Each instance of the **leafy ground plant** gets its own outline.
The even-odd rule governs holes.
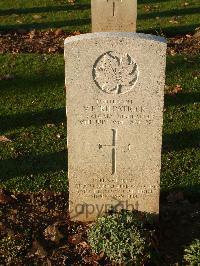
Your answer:
[[[142,265],[150,259],[151,255],[151,247],[150,240],[153,230],[146,230],[144,225],[144,221],[140,219],[138,213],[133,213],[126,211],[122,211],[118,213],[111,214],[98,218],[97,222],[91,227],[88,233],[88,239],[93,251],[98,254],[99,253],[103,253],[112,261],[116,263],[134,263],[134,265]]]
[[[200,265],[200,240],[198,239],[197,239],[193,241],[190,246],[185,249],[185,253],[184,258],[186,262],[187,263],[192,266],[195,266]]]

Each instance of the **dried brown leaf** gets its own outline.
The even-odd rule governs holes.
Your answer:
[[[184,7],[190,6],[189,5],[189,3],[187,2],[185,2],[180,5]]]
[[[169,94],[174,95],[175,95],[182,92],[183,89],[182,89],[181,85],[177,84],[173,87],[171,88],[170,89]]]
[[[13,203],[16,199],[16,198],[12,196],[9,192],[4,189],[0,189],[0,204],[6,204]]]
[[[169,23],[175,24],[179,24],[179,23],[176,17],[173,17],[170,21],[169,19]]]
[[[82,239],[81,235],[79,234],[75,234],[71,236],[68,238],[68,240],[71,244],[75,244],[76,245],[80,243]]]
[[[44,235],[46,240],[51,240],[52,242],[59,243],[62,238],[64,238],[63,234],[60,232],[58,226],[59,228],[59,224],[57,223],[52,224],[54,225],[49,225],[44,231]]]
[[[149,5],[145,5],[144,8],[145,12],[149,12],[151,10],[151,6]]]
[[[68,3],[72,5],[74,5],[76,0],[68,0]]]
[[[7,137],[2,135],[1,137],[0,135],[0,142],[11,142],[11,140],[7,138]]]
[[[59,36],[63,34],[63,30],[59,28],[60,29],[55,30],[54,34],[56,35],[54,36]]]
[[[35,19],[41,19],[43,17],[40,15],[33,15],[32,17]]]

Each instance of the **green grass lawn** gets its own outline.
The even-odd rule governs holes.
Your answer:
[[[11,73],[16,76],[13,80],[1,81],[0,114],[0,135],[7,135],[13,142],[4,143],[0,143],[0,175],[3,182],[8,188],[19,190],[31,190],[33,191],[46,188],[52,188],[55,190],[65,190],[67,185],[66,180],[66,169],[67,163],[66,144],[65,111],[64,74],[63,56],[48,56],[29,54],[23,54],[18,56],[8,55],[3,55],[0,57],[1,71],[1,76],[7,73]]]
[[[183,88],[182,92],[175,95],[165,95],[165,108],[164,117],[163,140],[162,166],[161,181],[161,186],[163,190],[168,190],[179,189],[188,192],[193,196],[196,192],[200,193],[200,113],[200,79],[199,75],[200,61],[199,54],[195,57],[184,56],[168,57],[167,60],[166,84],[170,86],[179,85]]]
[[[0,115],[0,135],[4,135],[13,141],[12,142],[0,143],[0,177],[3,185],[9,189],[23,191],[37,191],[41,189],[51,189],[59,191],[66,191],[67,185],[67,165],[65,109],[64,76],[64,63],[62,55],[51,55],[47,56],[32,54],[25,54],[15,55],[8,54],[0,56],[0,62],[1,66],[0,75],[11,74],[16,77],[12,80],[1,80]],[[198,56],[194,57],[178,56],[167,58],[167,75],[166,84],[172,87],[178,84],[183,88],[182,92],[175,95],[167,94],[165,98],[164,127],[162,164],[161,185],[162,191],[168,191],[180,189],[187,192],[191,192],[195,195],[200,194],[200,167],[199,163],[200,159],[200,132],[199,91],[200,83],[198,73],[200,62]]]
[[[84,33],[91,31],[90,0],[77,0],[75,5],[69,5],[66,0],[33,0],[29,1],[23,0],[0,0],[0,30],[17,29],[32,29],[34,28],[44,30],[51,28],[62,28],[69,32],[80,31]],[[200,15],[199,17],[200,9],[199,0],[192,0],[188,1],[178,0],[138,0],[138,15],[137,28],[139,32],[147,32],[161,34],[171,35],[193,31],[200,25]],[[186,2],[189,5],[185,5]]]
[[[2,54],[0,58],[0,77],[10,74],[15,76],[12,80],[1,80],[0,115],[0,135],[6,135],[12,142],[0,143],[0,177],[2,185],[9,189],[21,191],[37,191],[41,189],[50,189],[60,191],[67,191],[67,161],[66,138],[65,103],[64,76],[64,64],[63,55],[51,55],[25,54],[14,55],[10,54]],[[183,88],[182,92],[175,95],[166,94],[165,101],[162,162],[161,185],[162,191],[182,190],[195,195],[200,194],[200,124],[199,98],[200,88],[199,73],[200,61],[198,56],[194,57],[177,55],[176,57],[167,57],[167,71],[166,84],[171,88],[178,84]],[[90,18],[90,0],[76,1],[76,5],[69,5],[66,0],[34,0],[30,1],[20,0],[0,0],[0,30],[21,29],[38,29],[45,30],[49,28],[62,28],[70,32],[76,31],[89,32],[91,27]],[[188,5],[184,6],[185,0],[164,0],[160,1],[152,0],[138,0],[138,18],[137,27],[139,31],[171,35],[192,31],[200,25],[199,6],[199,0],[188,0]]]

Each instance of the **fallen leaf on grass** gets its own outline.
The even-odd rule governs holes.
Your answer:
[[[32,17],[35,19],[41,19],[43,17],[39,15],[33,15]]]
[[[11,74],[6,74],[8,75],[0,76],[0,80],[12,80],[16,77],[15,76]]]
[[[189,3],[187,2],[185,2],[180,5],[184,7],[190,6],[189,5]]]
[[[63,139],[64,137],[65,136],[58,133],[56,136],[58,139]]]
[[[49,128],[55,127],[55,124],[48,123],[47,126]]]
[[[1,137],[0,135],[0,142],[13,142],[11,140],[6,137],[2,135]]]
[[[177,84],[173,87],[166,86],[165,89],[166,93],[170,95],[175,95],[182,92],[183,89],[182,89],[181,85]]]
[[[18,20],[16,20],[16,23],[20,24],[24,23],[22,21]]]
[[[68,0],[68,3],[72,5],[74,5],[76,0]]]
[[[177,20],[177,17],[172,17],[172,19],[168,21],[170,22],[168,23],[177,24],[180,22]]]
[[[170,53],[173,57],[174,56],[178,53],[173,49],[170,49]]]
[[[149,12],[151,10],[151,6],[149,5],[145,5],[144,8],[145,12]]]

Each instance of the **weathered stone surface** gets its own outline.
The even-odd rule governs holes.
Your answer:
[[[65,46],[67,110],[69,195],[71,218],[74,220],[91,221],[111,207],[134,209],[151,213],[159,213],[159,194],[161,159],[164,84],[166,44],[164,39],[151,35],[128,33],[97,33],[77,36],[66,39]]]
[[[92,16],[92,32],[134,32],[136,31],[137,9],[137,0],[92,0],[91,2]]]

